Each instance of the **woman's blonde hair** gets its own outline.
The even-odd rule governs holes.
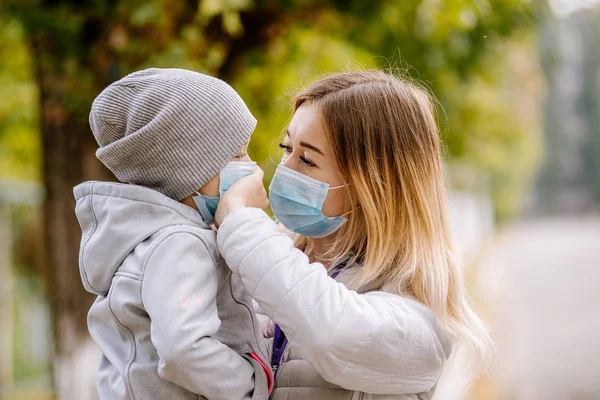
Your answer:
[[[467,359],[474,363],[477,371],[488,365],[493,345],[485,325],[472,310],[466,297],[461,266],[455,255],[448,217],[447,200],[439,135],[432,96],[414,83],[379,70],[365,70],[335,74],[321,79],[296,95],[294,110],[310,102],[320,117],[322,127],[333,150],[341,179],[348,188],[348,197],[353,210],[324,257],[334,263],[352,254],[351,263],[360,259],[361,267],[351,286],[359,291],[392,287],[397,293],[413,296],[431,309],[439,321],[461,345],[467,344]],[[296,237],[296,244],[310,255],[312,238]]]

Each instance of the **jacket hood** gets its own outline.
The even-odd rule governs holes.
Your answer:
[[[79,257],[79,265],[82,281],[86,290],[97,295],[105,296],[108,292],[114,275],[123,261],[133,250],[136,246],[160,230],[173,225],[189,225],[209,229],[208,225],[203,220],[197,211],[158,192],[144,187],[127,184],[91,181],[80,184],[73,189],[76,202],[75,211],[82,230],[82,236]]]

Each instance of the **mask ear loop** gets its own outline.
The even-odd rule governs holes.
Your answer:
[[[349,211],[340,215],[340,217],[344,217],[355,211],[359,208],[361,207],[358,204],[356,208]],[[336,186],[334,187],[329,188],[328,190],[333,190],[341,188],[352,185],[349,183],[350,184]]]
[[[345,217],[345,216],[350,214],[354,212],[359,208],[360,208],[360,205],[357,205],[357,207],[339,216]]]
[[[348,186],[350,186],[350,184],[345,184],[347,185],[341,185],[333,187],[328,188],[328,190],[333,190],[341,188]]]

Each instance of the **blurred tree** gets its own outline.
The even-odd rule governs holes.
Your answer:
[[[581,156],[583,160],[585,183],[589,189],[596,205],[600,205],[600,49],[596,42],[600,39],[600,6],[589,12],[582,24],[582,45],[585,50],[583,57],[582,108],[588,119],[587,126],[587,136],[581,147]]]
[[[499,61],[506,37],[531,24],[533,12],[530,2],[522,0],[415,0],[402,2],[395,0],[200,0],[151,0],[147,1],[99,0],[80,2],[69,0],[5,0],[3,4],[10,17],[21,22],[31,49],[35,80],[39,93],[40,127],[44,151],[43,176],[47,191],[45,210],[46,239],[51,277],[48,286],[51,294],[58,357],[64,360],[75,359],[78,346],[86,339],[85,316],[92,298],[83,291],[76,262],[80,233],[73,211],[72,186],[89,179],[110,179],[110,175],[93,157],[96,146],[88,127],[87,117],[92,100],[107,84],[134,70],[149,66],[188,68],[203,71],[231,81],[248,102],[260,121],[251,145],[251,152],[260,163],[269,159],[271,143],[289,115],[282,102],[275,102],[289,89],[325,71],[338,71],[354,61],[363,65],[390,66],[399,65],[405,73],[422,79],[436,94],[453,125],[441,120],[450,158],[464,158],[467,151],[481,151],[483,155],[470,161],[477,166],[489,152],[506,152],[524,135],[520,126],[491,130],[485,116],[493,115],[498,124],[511,117],[511,108],[493,109],[477,101],[477,91],[469,91],[474,81],[489,92],[497,81],[485,70]],[[67,392],[69,376],[58,376],[60,395],[66,398],[82,398],[75,393]],[[484,163],[486,170],[492,173],[503,167]],[[506,139],[487,140],[498,134]],[[403,67],[404,60],[414,68]]]
[[[583,211],[589,208],[597,208],[600,203],[600,94],[600,52],[596,44],[600,37],[600,7],[595,9],[578,11],[570,14],[558,15],[548,12],[544,17],[541,32],[541,62],[548,84],[548,93],[544,109],[544,128],[546,157],[538,182],[538,206],[543,212]]]
[[[290,116],[290,104],[280,99],[287,99],[290,89],[298,88],[324,73],[357,66],[375,66],[387,68],[410,79],[415,78],[430,88],[439,100],[439,121],[448,159],[454,166],[457,161],[475,171],[473,179],[461,179],[460,185],[470,190],[479,190],[491,194],[499,217],[504,218],[516,212],[520,190],[529,182],[537,155],[538,110],[524,102],[535,100],[539,73],[532,55],[533,41],[529,34],[538,14],[539,3],[519,0],[497,1],[466,1],[460,0],[434,1],[420,0],[406,2],[388,1],[368,2],[368,10],[360,9],[362,2],[349,3],[343,14],[336,8],[324,8],[307,19],[291,13],[283,23],[272,27],[273,38],[263,47],[251,51],[240,60],[242,73],[233,77],[233,82],[244,98],[250,101],[260,123],[251,143],[251,151],[262,161],[277,157],[279,149],[272,144]],[[275,163],[269,162],[260,165],[268,172],[274,170]],[[521,56],[518,61],[513,56],[513,52]],[[524,34],[515,36],[521,30]]]
[[[3,92],[10,95],[0,96],[0,179],[17,179],[29,181],[39,181],[41,172],[40,164],[41,158],[41,147],[38,138],[37,124],[39,111],[37,101],[38,92],[32,68],[30,52],[23,39],[24,33],[22,25],[17,20],[0,16],[0,86]]]

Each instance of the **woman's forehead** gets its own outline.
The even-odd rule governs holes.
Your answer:
[[[311,104],[303,104],[296,110],[288,127],[288,132],[292,140],[300,140],[317,144],[325,143],[326,139],[318,118],[318,115]]]

